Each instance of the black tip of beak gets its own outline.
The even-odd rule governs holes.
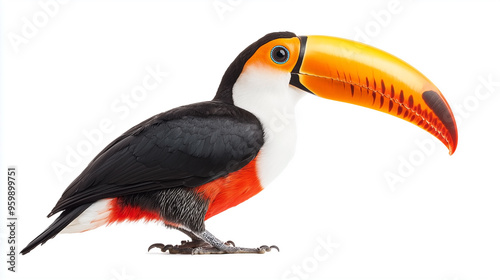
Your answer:
[[[422,97],[425,102],[433,112],[441,121],[450,134],[452,142],[447,144],[449,148],[451,155],[455,150],[457,145],[458,135],[455,120],[450,110],[449,111],[449,106],[445,103],[444,99],[435,91],[430,90],[426,91],[422,94]]]

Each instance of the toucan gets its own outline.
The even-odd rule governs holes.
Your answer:
[[[297,36],[291,32],[274,32],[266,35],[245,48],[228,67],[212,100],[179,107],[156,115],[134,126],[106,146],[67,188],[48,216],[61,212],[52,224],[20,252],[25,254],[59,234],[81,232],[117,222],[144,220],[158,222],[185,233],[191,240],[175,245],[152,244],[149,249],[158,248],[171,254],[203,254],[266,253],[278,246],[238,247],[231,241],[223,242],[204,228],[206,220],[251,198],[270,184],[286,166],[294,154],[296,126],[292,118],[273,132],[273,122],[277,119],[276,112],[283,110],[292,113],[299,99],[306,95],[315,95],[324,98],[358,105],[387,113],[419,126],[439,139],[453,155],[457,145],[457,129],[452,110],[438,88],[420,72],[405,62],[386,52],[358,42],[329,36]]]

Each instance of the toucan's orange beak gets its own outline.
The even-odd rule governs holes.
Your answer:
[[[410,122],[424,129],[436,137],[448,147],[450,155],[454,153],[458,140],[456,123],[449,105],[441,93],[433,83],[417,70],[405,62],[383,51],[364,44],[344,39],[322,36],[300,36],[301,48],[299,58],[292,72],[291,85],[324,98],[355,104],[390,114]]]

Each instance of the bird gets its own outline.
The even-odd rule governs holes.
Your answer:
[[[265,253],[280,248],[273,246],[237,247],[233,241],[221,241],[204,227],[206,220],[249,199],[263,190],[282,172],[294,155],[296,126],[294,117],[276,130],[277,111],[286,110],[287,114],[294,115],[296,103],[304,96],[311,95],[377,110],[410,122],[429,132],[447,147],[451,156],[457,147],[458,135],[454,115],[447,101],[437,87],[420,72],[399,58],[369,45],[341,38],[321,35],[299,36],[289,31],[269,33],[252,43],[237,56],[224,73],[213,99],[179,107],[160,113],[132,127],[106,146],[69,185],[48,215],[50,217],[60,212],[54,222],[23,249],[20,254],[26,254],[60,233],[83,232],[114,223],[139,220],[163,223],[167,228],[178,230],[191,238],[178,245],[154,243],[147,250],[157,249],[170,254],[210,254]]]

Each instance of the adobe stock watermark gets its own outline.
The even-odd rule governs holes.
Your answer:
[[[295,114],[294,109],[289,108],[286,106],[284,106],[279,109],[277,108],[273,108],[273,112],[269,120],[269,131],[266,131],[266,141],[272,141],[275,137],[275,135],[284,132],[290,126],[295,126]]]
[[[140,103],[144,101],[150,94],[160,86],[170,74],[160,69],[160,64],[153,66],[148,66],[144,69],[146,73],[142,79],[141,83],[131,88],[129,92],[123,93],[112,101],[110,105],[110,110],[114,115],[102,118],[94,128],[82,130],[83,139],[72,145],[66,145],[65,149],[66,155],[63,161],[52,161],[51,166],[60,183],[62,182],[65,174],[73,172],[84,160],[87,157],[95,153],[95,148],[101,145],[105,139],[105,135],[113,132],[115,128],[115,122],[124,120],[129,116],[132,110],[138,107]]]
[[[282,275],[281,279],[288,280],[300,280],[309,279],[320,267],[323,264],[334,256],[340,246],[340,243],[336,241],[329,235],[325,237],[320,237],[316,238],[316,245],[310,254],[303,259],[300,263],[292,265],[290,269],[286,270]]]
[[[365,23],[362,29],[358,26],[354,28],[355,33],[354,40],[367,44],[371,44],[373,39],[381,34],[383,28],[388,27],[391,23],[395,15],[399,14],[403,11],[403,7],[399,0],[390,0],[387,4],[385,9],[370,12],[371,20]]]
[[[39,34],[41,30],[47,26],[51,20],[59,14],[61,7],[69,2],[68,0],[43,0],[38,2],[39,10],[35,11],[30,17],[21,17],[22,24],[20,30],[16,32],[12,32],[12,31],[7,34],[7,37],[15,53],[19,53],[21,47],[27,44]]]
[[[376,37],[380,36],[385,28],[388,28],[393,21],[394,17],[402,12],[404,9],[399,0],[392,0],[386,3],[386,7],[378,10],[374,10],[370,11],[370,19],[363,24],[354,27],[354,34],[352,38],[353,40],[367,45],[371,45]],[[343,55],[347,57],[355,57],[359,53],[363,52],[363,50],[366,46],[362,44],[356,44],[340,49],[344,53]]]
[[[212,2],[212,5],[220,20],[220,21],[224,21],[225,17],[228,13],[232,13],[237,7],[241,5],[243,1],[241,0],[216,0]]]
[[[124,266],[122,266],[121,271],[117,271],[116,269],[112,269],[111,271],[112,277],[108,280],[135,280],[136,278],[136,277],[128,273],[126,267]]]
[[[384,172],[384,178],[391,191],[396,191],[398,187],[417,171],[418,167],[422,166],[435,152],[437,145],[441,145],[439,141],[430,136],[424,139],[415,140],[415,146],[410,152],[405,155],[401,155],[397,157],[397,169]],[[468,119],[480,108],[481,104],[485,102],[500,92],[500,80],[494,80],[491,74],[486,77],[482,76],[478,76],[478,83],[474,89],[474,92],[466,96],[461,103],[452,106],[457,126],[462,127],[464,122]]]

